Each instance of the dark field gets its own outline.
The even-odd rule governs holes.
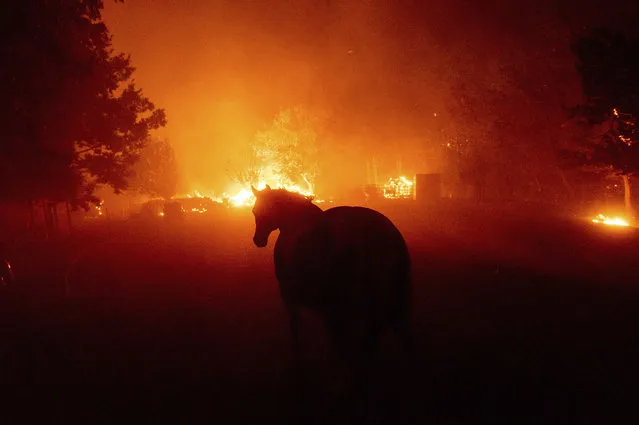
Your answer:
[[[217,218],[192,217],[181,225],[135,220],[88,225],[71,240],[23,248],[15,253],[14,267],[23,280],[22,293],[5,292],[1,295],[0,424],[113,424],[350,423],[350,409],[327,391],[331,368],[324,358],[326,349],[320,324],[313,316],[303,317],[303,340],[308,373],[306,390],[295,392],[291,386],[288,324],[280,301],[272,263],[273,234],[265,250],[252,245],[253,221],[249,211],[222,211]],[[371,389],[370,414],[382,423],[413,424],[639,424],[639,336],[639,240],[634,230],[596,227],[587,223],[537,215],[448,206],[431,209],[399,204],[381,207],[404,233],[412,255],[414,271],[414,318],[418,339],[417,356],[406,359],[390,336],[384,343]]]

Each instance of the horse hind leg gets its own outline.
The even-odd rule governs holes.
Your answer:
[[[291,343],[294,364],[296,367],[301,365],[301,354],[299,332],[299,313],[296,309],[290,308],[289,311],[289,320]]]
[[[355,318],[334,317],[327,320],[327,331],[332,343],[333,349],[339,363],[347,369],[350,389],[359,392],[367,387],[374,360],[378,351],[381,328],[378,324],[363,318]]]
[[[399,292],[396,295],[395,300],[391,308],[389,316],[387,316],[390,328],[397,337],[404,353],[409,354],[414,353],[416,346],[416,341],[413,322],[413,317],[412,294],[410,283],[410,279],[402,279]]]
[[[381,321],[368,319],[369,320],[363,320],[360,325],[360,330],[359,353],[362,362],[370,366],[370,363],[374,362],[377,356],[380,344],[380,341],[382,333],[382,326],[380,325]]]
[[[400,317],[392,322],[392,328],[394,332],[397,336],[403,352],[410,355],[414,353],[416,347],[415,334],[413,324],[409,314],[407,314]]]
[[[380,346],[383,327],[376,320],[368,320],[362,319],[360,322],[354,338],[353,352],[349,358],[349,367],[351,371],[353,379],[352,387],[355,413],[362,419],[366,419],[365,422],[370,422],[371,415],[375,416],[377,410],[374,401],[376,391],[374,389],[377,376],[377,369],[375,365]]]
[[[367,388],[374,370],[374,363],[377,358],[382,332],[382,328],[377,322],[369,322],[364,324],[364,327],[361,342],[359,346],[360,350],[356,365],[357,369],[357,379],[360,385],[365,389]]]
[[[348,324],[341,315],[332,312],[325,315],[325,329],[329,344],[329,349],[327,353],[328,366],[332,373],[329,374],[329,389],[333,394],[337,395],[346,393],[350,389],[352,377],[351,358],[352,360],[353,346],[352,336],[347,327]]]

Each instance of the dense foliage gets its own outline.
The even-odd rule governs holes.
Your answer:
[[[7,201],[47,200],[53,202],[69,201],[73,204],[86,206],[87,202],[94,201],[93,190],[96,184],[110,184],[117,192],[125,188],[130,171],[151,131],[166,124],[165,113],[144,96],[131,79],[134,72],[129,56],[114,52],[109,31],[101,19],[102,0],[25,0],[18,2],[4,2],[0,8],[2,34],[0,48],[0,89],[4,97],[1,108],[3,136],[0,140],[0,199]]]
[[[633,175],[639,171],[639,130],[636,125],[639,114],[639,63],[639,40],[633,40],[620,33],[603,29],[592,29],[577,39],[572,46],[577,59],[576,67],[581,77],[585,102],[570,110],[573,117],[591,128],[595,132],[589,142],[590,148],[582,159],[585,164],[608,168],[623,175]]]

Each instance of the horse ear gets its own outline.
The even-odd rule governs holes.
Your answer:
[[[254,195],[255,196],[257,197],[259,193],[259,191],[252,185],[251,184],[251,188]]]
[[[270,191],[271,189],[271,187],[267,184],[265,188],[266,191]]]

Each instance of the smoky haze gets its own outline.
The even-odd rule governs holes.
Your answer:
[[[0,79],[3,127],[0,143],[0,389],[0,424],[92,424],[98,411],[101,424],[185,423],[288,424],[388,423],[403,424],[629,424],[637,416],[639,320],[639,40],[616,35],[639,33],[639,0],[485,0],[3,0]],[[273,181],[313,180],[313,203],[302,195],[251,191],[257,165]],[[110,33],[115,52],[129,54],[134,71],[103,42]],[[103,21],[88,22],[86,12],[103,5]],[[602,34],[583,27],[612,29]]]
[[[529,86],[545,86],[549,94],[536,104],[504,109],[520,116],[543,115],[547,127],[558,126],[564,118],[560,106],[577,101],[580,92],[569,49],[570,31],[590,25],[632,26],[632,5],[617,9],[608,2],[537,2],[533,5],[504,1],[475,2],[458,0],[442,2],[398,1],[284,1],[274,2],[207,0],[176,1],[164,0],[130,0],[123,4],[106,1],[104,19],[112,33],[115,49],[132,54],[136,81],[157,105],[166,109],[169,123],[162,133],[172,142],[181,165],[183,189],[225,190],[230,182],[228,167],[240,167],[254,133],[268,124],[279,110],[301,105],[328,114],[330,126],[327,150],[323,149],[323,161],[330,164],[330,173],[323,172],[324,192],[366,183],[366,161],[375,158],[381,176],[441,171],[441,148],[460,127],[474,133],[473,125],[455,109],[461,93],[468,91],[481,100],[484,88],[502,87],[507,93],[512,85],[503,67],[519,64]],[[541,58],[535,67],[528,67],[525,61],[536,55]]]

